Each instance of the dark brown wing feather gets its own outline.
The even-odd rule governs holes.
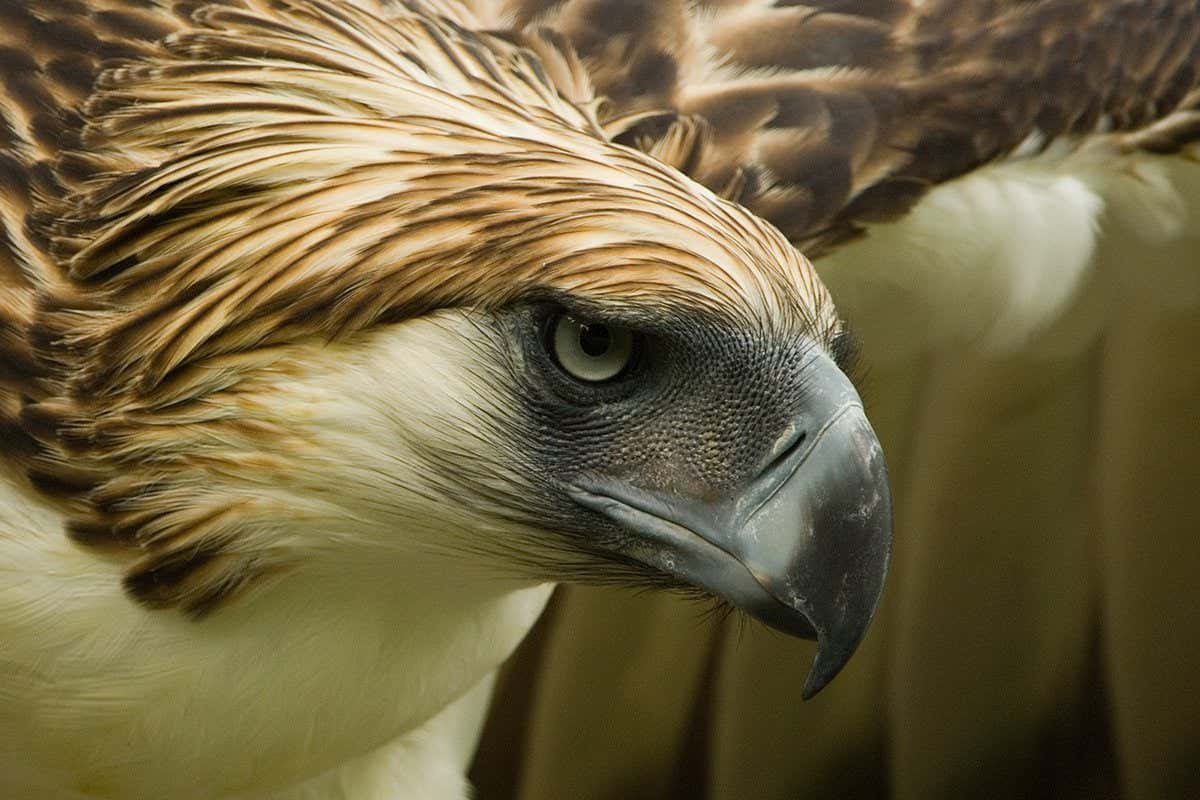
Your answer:
[[[1063,136],[1115,131],[1119,146],[1170,154],[1200,137],[1200,3],[1190,0],[931,0],[915,8],[906,0],[817,0],[768,4],[746,0],[515,0],[504,5],[478,3],[497,20],[553,28],[574,45],[599,93],[610,99],[607,123],[616,139],[652,152],[772,221],[810,256],[857,233],[862,223],[892,219],[906,212],[931,187],[1010,153],[1034,134],[1044,144]]]

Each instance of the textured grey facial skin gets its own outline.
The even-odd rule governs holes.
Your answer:
[[[522,362],[523,420],[513,427],[522,434],[540,526],[559,535],[562,552],[589,556],[557,564],[558,572],[575,581],[694,588],[719,598],[780,631],[819,640],[818,654],[803,691],[811,697],[843,667],[863,635],[879,601],[891,553],[891,504],[884,458],[852,383],[824,350],[807,337],[760,331],[694,318],[685,322],[641,325],[640,358],[619,381],[584,386],[558,370],[538,334],[528,337]]]

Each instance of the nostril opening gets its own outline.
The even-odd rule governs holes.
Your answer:
[[[764,473],[772,471],[784,463],[803,446],[807,438],[807,430],[801,430],[797,432],[791,432],[777,443],[776,448],[777,453],[769,462],[764,469]]]

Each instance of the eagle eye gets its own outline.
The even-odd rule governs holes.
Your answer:
[[[628,369],[634,359],[637,342],[637,337],[631,329],[617,325],[599,322],[584,322],[564,313],[551,320],[547,345],[557,365],[572,378],[587,383],[600,383],[615,379]]]

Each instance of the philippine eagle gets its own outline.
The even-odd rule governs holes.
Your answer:
[[[320,0],[166,3],[3,3],[3,108],[3,513],[0,531],[0,781],[4,797],[204,798],[251,797],[451,798],[464,795],[461,754],[487,677],[528,631],[557,580],[690,587],[712,594],[782,630],[822,641],[805,692],[816,693],[847,661],[876,609],[891,548],[890,499],[883,456],[842,364],[853,351],[811,264],[774,227],[654,157],[618,144],[571,48],[548,36],[537,53],[444,8]]]
[[[866,236],[871,225],[904,217],[926,231],[935,187],[996,159],[1041,156],[1063,140],[1102,176],[1127,153],[1179,151],[1196,133],[1195,4],[1142,2],[934,3],[592,2],[414,0],[0,1],[0,231],[0,498],[0,788],[9,797],[183,798],[248,797],[447,798],[466,794],[462,771],[491,673],[533,624],[555,581],[695,588],[821,646],[802,693],[817,692],[850,657],[877,606],[890,551],[891,501],[881,452],[847,372],[855,348],[807,258],[865,245],[872,270],[887,270],[888,235]],[[976,339],[1002,349],[1050,323],[1080,274],[1034,258],[998,310],[964,304]],[[1069,223],[1044,231],[1079,263],[1100,202],[1072,184],[1047,188]],[[838,292],[853,296],[860,259],[826,273]],[[971,264],[979,241],[968,236],[943,252],[947,263]]]

